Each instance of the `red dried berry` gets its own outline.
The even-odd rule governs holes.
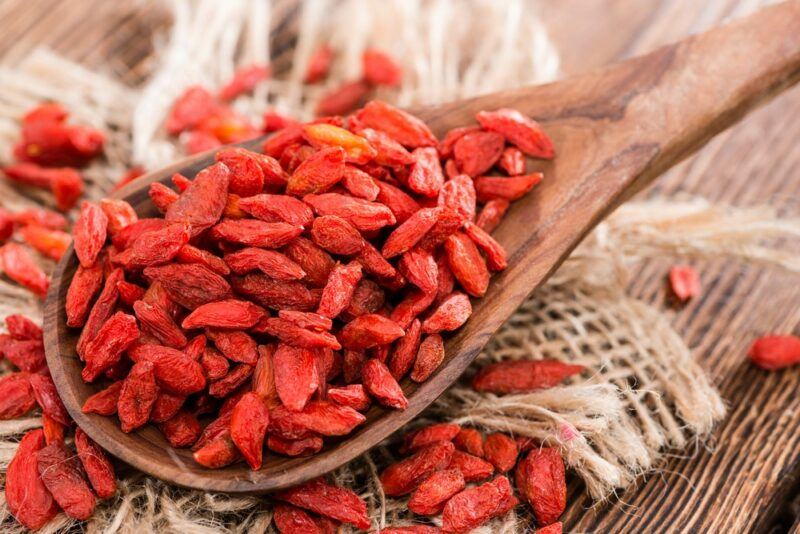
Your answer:
[[[317,116],[331,116],[348,114],[357,108],[369,92],[370,88],[368,84],[361,80],[345,82],[322,95],[316,106],[315,112]]]
[[[266,431],[269,421],[269,413],[267,407],[262,399],[254,393],[245,393],[232,411],[231,426],[231,437],[250,467],[255,470],[261,468],[262,452]]]
[[[525,157],[520,149],[513,147],[508,147],[503,152],[497,164],[505,173],[511,176],[521,175],[525,173],[526,166]]]
[[[293,440],[285,439],[275,435],[269,435],[266,441],[267,448],[272,451],[279,454],[291,457],[297,457],[310,456],[319,452],[323,446],[323,441],[321,437],[315,436]]]
[[[463,325],[472,313],[472,309],[469,297],[463,293],[459,292],[454,292],[445,298],[423,323],[422,330],[426,333],[438,333],[444,331],[451,331],[456,329]]]
[[[293,411],[301,411],[305,406],[319,386],[321,377],[318,377],[314,361],[314,352],[310,349],[294,347],[280,342],[273,357],[275,384],[278,395],[284,406]]]
[[[477,430],[469,428],[463,428],[459,432],[452,440],[457,449],[465,452],[477,457],[482,458],[484,457],[484,442],[482,434]]]
[[[352,525],[359,529],[366,530],[370,528],[370,521],[367,515],[366,504],[358,495],[348,489],[328,484],[323,479],[317,479],[275,494],[275,498],[324,516]]]
[[[365,422],[365,417],[355,410],[349,407],[326,401],[309,401],[302,411],[294,412],[283,406],[276,407],[271,413],[269,431],[288,439],[295,439],[307,437],[310,432],[326,436],[341,436],[349,434],[357,426]]]
[[[121,312],[117,312],[107,320],[92,339],[86,344],[83,356],[86,364],[81,374],[84,381],[93,382],[103,373],[118,363],[122,357],[122,353],[138,339],[140,334],[136,324],[136,319],[132,316]]]
[[[21,246],[11,241],[0,247],[0,269],[11,279],[29,290],[41,298],[45,298],[49,285],[49,281],[47,276],[44,272],[34,261],[26,250]]]
[[[165,219],[170,222],[183,222],[189,224],[193,235],[197,235],[202,231],[212,226],[218,222],[226,205],[228,189],[231,173],[227,166],[222,163],[217,163],[199,172],[188,187],[175,202],[170,205],[165,214]]]
[[[36,400],[43,412],[56,421],[66,426],[70,425],[72,421],[60,397],[51,376],[36,373],[29,376],[29,382]]]
[[[95,496],[85,480],[78,458],[61,443],[53,443],[38,451],[37,456],[39,474],[43,483],[60,507],[70,517],[80,520],[85,520],[92,516],[96,502]]]
[[[75,435],[75,444],[79,458],[81,462],[93,489],[99,498],[106,499],[113,497],[116,492],[117,487],[115,474],[113,466],[103,449],[98,446],[88,435],[79,428],[76,428]]]
[[[465,533],[486,523],[491,519],[507,512],[509,508],[509,502],[515,502],[508,478],[500,476],[484,484],[466,489],[457,494],[448,501],[444,508],[442,519],[442,532],[450,534]]]
[[[531,156],[546,159],[554,158],[555,152],[552,142],[537,122],[523,115],[517,110],[503,108],[495,111],[482,111],[476,114],[476,119],[484,129],[496,132],[504,136],[506,140],[515,145],[525,153]]]
[[[478,201],[485,203],[495,199],[502,199],[510,201],[517,200],[527,193],[542,180],[543,174],[536,172],[531,174],[508,177],[483,176],[475,179],[474,185]]]
[[[359,164],[367,163],[375,157],[377,152],[366,139],[343,128],[328,123],[313,123],[303,126],[303,135],[312,147],[321,151],[329,147],[339,147],[344,150],[345,160],[350,163]]]
[[[414,150],[412,154],[415,160],[407,180],[408,188],[421,195],[428,197],[436,197],[444,183],[444,177],[440,163],[437,150],[432,147],[421,147]]]
[[[192,245],[184,244],[179,250],[175,258],[178,262],[187,264],[192,263],[197,263],[202,265],[216,273],[226,277],[230,272],[228,265],[220,258],[209,252],[198,248]]]
[[[215,99],[211,93],[201,86],[192,86],[187,88],[175,102],[166,120],[166,129],[172,135],[176,135],[185,130],[192,129],[198,125],[207,117],[214,113],[217,107]]]
[[[117,405],[123,382],[119,381],[113,383],[106,388],[98,392],[87,398],[83,405],[82,410],[83,413],[95,413],[108,416],[113,415],[117,412]]]
[[[344,347],[353,350],[361,350],[390,343],[404,335],[404,331],[397,323],[378,314],[365,314],[348,323],[342,330],[340,336],[340,341]]]
[[[245,212],[257,218],[267,222],[285,222],[294,226],[307,227],[313,221],[313,213],[310,207],[300,200],[286,195],[279,195],[262,194],[239,199],[239,207]]]
[[[483,252],[486,256],[486,263],[490,270],[497,271],[503,270],[507,267],[506,250],[485,231],[475,224],[469,222],[464,225],[464,231]]]
[[[149,362],[153,364],[153,372],[159,386],[173,393],[187,395],[203,390],[206,384],[201,364],[180,351],[163,346],[149,345],[140,345],[128,350],[128,354],[134,362]]]
[[[458,139],[453,146],[453,157],[460,171],[472,178],[483,174],[494,166],[503,153],[505,142],[503,136],[494,132],[478,131],[467,133]]]
[[[686,265],[678,265],[672,267],[669,272],[669,282],[673,293],[680,302],[685,302],[690,299],[699,295],[701,291],[701,284],[699,276],[696,270],[690,266]]]
[[[409,510],[418,515],[436,515],[442,512],[447,501],[453,496],[464,489],[466,483],[460,471],[456,469],[446,469],[434,473],[423,482],[412,495],[408,503]]]
[[[144,269],[144,275],[151,283],[158,282],[172,301],[188,309],[194,309],[206,303],[231,298],[231,288],[227,281],[219,275],[199,264],[169,264],[161,266],[152,266]]]
[[[243,329],[250,328],[267,315],[264,309],[250,302],[233,299],[227,299],[220,301],[209,303],[199,306],[184,319],[181,325],[183,329],[208,328]]]
[[[448,423],[441,423],[427,426],[408,434],[404,436],[401,451],[403,453],[417,450],[440,441],[452,441],[457,436],[461,429],[459,425]]]
[[[356,118],[367,127],[382,131],[389,135],[394,140],[409,148],[424,147],[433,147],[437,146],[437,140],[425,123],[419,119],[401,110],[383,102],[375,100],[369,103],[356,113]]]
[[[319,295],[314,293],[301,283],[294,281],[276,280],[261,274],[249,274],[242,277],[231,277],[231,284],[236,292],[249,298],[264,307],[276,309],[291,309],[308,311],[315,308],[319,300]]]
[[[145,424],[148,420],[158,393],[153,363],[146,361],[141,361],[134,364],[124,381],[120,393],[117,406],[117,411],[123,432],[128,433]]]
[[[453,443],[446,441],[440,441],[423,448],[411,456],[386,468],[380,475],[380,480],[385,494],[389,496],[401,496],[409,493],[418,487],[420,483],[434,472],[446,468],[450,462],[454,451]]]
[[[516,471],[516,479],[518,488],[522,496],[532,507],[538,524],[542,526],[548,525],[556,521],[563,512],[566,506],[566,491],[565,468],[561,456],[557,450],[549,447],[544,447],[532,450],[527,455],[518,465]]]
[[[327,76],[334,54],[332,48],[326,44],[319,46],[314,50],[309,59],[303,81],[308,84],[313,84],[323,79]]]
[[[36,404],[36,399],[33,393],[27,372],[16,372],[5,375],[0,380],[0,420],[6,420],[15,419],[29,412]]]
[[[162,423],[174,417],[180,410],[183,406],[186,400],[186,395],[172,393],[168,391],[159,391],[150,414],[150,421],[157,423]]]
[[[760,368],[772,371],[785,368],[800,362],[800,337],[789,335],[768,335],[757,339],[751,346],[748,352],[748,356],[752,362]]]
[[[196,462],[204,467],[213,468],[220,468],[229,465],[239,459],[239,452],[232,440],[229,430],[225,429],[217,437],[195,451],[193,455]]]
[[[388,407],[398,409],[405,409],[408,405],[408,401],[398,383],[384,363],[377,359],[370,359],[362,366],[362,374],[363,384],[368,393],[381,404]]]
[[[397,380],[401,380],[413,365],[419,349],[421,336],[421,323],[418,319],[414,319],[407,329],[405,335],[396,342],[395,346],[388,365],[393,377]]]
[[[187,339],[185,335],[175,323],[170,313],[162,307],[153,305],[143,300],[135,301],[133,305],[134,312],[141,326],[142,331],[152,336],[164,345],[174,348],[183,348],[187,343]]]
[[[485,366],[476,374],[472,381],[472,387],[477,391],[501,394],[530,392],[534,390],[553,387],[567,378],[583,371],[585,367],[578,365],[571,365],[555,360],[518,360],[516,361],[504,361]]]
[[[377,230],[385,226],[390,226],[396,223],[395,217],[389,208],[378,202],[372,202],[336,193],[327,193],[316,195],[308,195],[303,200],[311,205],[319,216],[332,215],[340,217],[348,222],[358,230],[362,232],[369,232]]]
[[[80,213],[73,229],[75,251],[82,266],[88,268],[94,264],[107,236],[108,218],[101,208],[97,205],[93,203],[84,201],[81,206]]]
[[[366,392],[365,387],[361,384],[350,384],[352,385],[327,389],[327,395],[328,399],[341,405],[350,407],[358,411],[366,411],[369,407],[371,403],[370,399]]]
[[[357,285],[362,277],[362,267],[358,262],[354,261],[347,264],[338,264],[331,273],[327,283],[323,291],[317,313],[321,315],[332,319],[338,316],[347,306],[351,300]]]
[[[234,99],[238,96],[252,91],[260,82],[268,78],[271,71],[269,65],[253,64],[239,68],[234,74],[232,79],[221,88],[218,93],[218,98],[223,101],[229,101]]]
[[[65,232],[36,225],[29,225],[23,227],[19,230],[19,234],[26,243],[43,255],[48,257],[56,261],[59,261],[68,248],[72,240],[71,236]]]
[[[474,482],[483,480],[491,476],[494,471],[494,466],[483,459],[457,449],[453,454],[448,467],[460,470],[467,482]]]
[[[498,433],[488,435],[484,444],[485,459],[493,465],[498,472],[503,473],[507,472],[514,467],[517,461],[517,457],[519,453],[516,442],[506,434]]]
[[[257,270],[276,280],[295,280],[304,278],[307,274],[299,265],[284,255],[275,251],[249,247],[225,255],[225,261],[232,271],[238,274],[243,274]]]
[[[51,521],[58,514],[59,509],[52,496],[40,477],[38,467],[38,454],[45,446],[45,438],[42,429],[36,429],[25,433],[6,471],[5,486],[5,499],[10,512],[22,525],[31,530],[38,530]]]
[[[377,49],[371,48],[364,51],[362,56],[363,70],[365,80],[374,85],[382,85],[392,87],[399,85],[402,79],[403,71],[401,66],[390,56],[386,53]]]
[[[410,377],[412,381],[419,383],[426,381],[435,370],[439,368],[445,357],[445,352],[442,337],[438,334],[432,334],[424,338],[420,344]]]
[[[450,269],[455,277],[466,292],[475,297],[482,297],[487,290],[490,276],[485,262],[473,241],[466,234],[458,232],[449,237],[445,243],[445,248]]]

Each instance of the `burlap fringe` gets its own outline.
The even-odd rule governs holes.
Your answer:
[[[629,265],[644,258],[680,255],[697,258],[726,256],[800,272],[800,256],[779,245],[781,239],[798,238],[800,220],[779,219],[766,208],[743,209],[715,206],[698,199],[680,201],[658,199],[624,206],[594,232],[544,287],[526,301],[479,356],[479,362],[510,358],[560,358],[585,365],[591,372],[567,385],[529,394],[500,397],[476,394],[465,385],[469,377],[452,388],[412,426],[432,420],[448,420],[530,436],[560,448],[570,468],[582,478],[590,495],[599,501],[632,484],[639,475],[655,468],[665,452],[701,442],[724,413],[723,403],[662,311],[626,296],[623,289]],[[344,52],[333,81],[356,76],[360,51],[368,44],[380,45],[402,58],[410,74],[394,98],[403,104],[430,102],[554,78],[558,70],[558,56],[528,2],[394,0],[390,1],[347,0],[337,5],[336,17],[329,17],[331,0],[306,1],[297,22],[299,38],[288,59],[294,66],[286,79],[261,86],[253,98],[237,103],[245,113],[259,113],[266,104],[306,116],[325,87],[307,88],[298,82],[310,54],[317,43],[327,39]],[[270,59],[269,28],[279,22],[269,3],[258,0],[175,0],[170,3],[174,19],[171,34],[164,40],[158,66],[142,90],[134,90],[41,49],[14,68],[0,67],[0,161],[8,161],[9,149],[18,132],[17,118],[38,100],[53,99],[66,103],[78,120],[111,130],[106,161],[87,170],[90,197],[99,197],[132,162],[155,167],[178,155],[178,147],[158,129],[173,98],[189,83],[217,84],[229,76],[235,65]],[[272,532],[270,508],[266,499],[186,491],[129,470],[121,472],[120,491],[115,499],[102,503],[91,520],[79,525],[62,515],[42,532],[70,531],[140,533]],[[384,498],[376,476],[393,457],[389,442],[332,474],[333,479],[358,491],[367,501],[375,527],[413,522],[403,500]],[[40,317],[39,303],[27,292],[0,278],[0,317],[16,312]],[[0,423],[0,479],[22,433],[41,424],[38,416]],[[36,203],[52,203],[48,194],[0,185],[4,206],[15,209]],[[510,514],[475,532],[517,532],[527,529],[529,518]],[[14,534],[21,532],[0,495],[0,530]],[[468,25],[449,24],[469,11]],[[479,42],[468,39],[471,31],[487,37]]]

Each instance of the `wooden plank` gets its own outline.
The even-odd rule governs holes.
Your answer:
[[[754,370],[743,358],[752,337],[771,330],[797,333],[800,322],[800,289],[797,276],[755,266],[715,260],[698,263],[705,288],[703,297],[674,313],[674,322],[730,405],[730,415],[714,434],[712,452],[701,446],[663,463],[660,473],[641,480],[638,487],[623,493],[609,505],[593,508],[576,483],[571,484],[570,506],[564,517],[569,531],[667,531],[738,532],[766,530],[777,521],[790,526],[785,505],[788,496],[797,491],[800,464],[797,429],[800,417],[800,400],[796,394],[800,370],[772,374]],[[800,88],[796,88],[710,143],[704,150],[660,179],[654,187],[642,195],[686,193],[736,205],[771,205],[781,212],[797,216],[799,186]],[[539,4],[562,54],[564,72],[572,73],[635,54],[702,29],[753,3],[746,0],[636,0],[566,0]],[[94,66],[117,62],[143,66],[150,47],[142,42],[165,23],[163,9],[146,7],[147,18],[129,16],[135,3],[97,0],[36,0],[6,0],[0,4],[0,20],[5,21],[0,41],[0,61],[17,61],[35,44],[46,43],[61,53]],[[629,293],[661,308],[664,302],[664,276],[673,258],[641,264],[632,277]]]

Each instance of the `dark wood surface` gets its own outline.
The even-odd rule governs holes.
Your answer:
[[[788,530],[794,522],[792,507],[787,504],[797,489],[800,404],[796,394],[800,370],[772,374],[753,370],[742,357],[752,338],[766,331],[797,332],[800,315],[800,289],[796,277],[779,271],[713,260],[700,264],[705,290],[703,297],[675,314],[674,322],[731,406],[729,416],[714,434],[714,454],[702,447],[666,461],[660,474],[648,477],[607,506],[593,507],[577,486],[571,489],[570,506],[565,516],[568,531],[623,531],[640,532],[663,531],[732,532]],[[645,194],[692,193],[716,201],[744,205],[769,204],[785,214],[798,215],[800,112],[800,91],[795,88],[714,141],[697,156],[674,169]],[[709,2],[643,0],[639,2],[566,0],[545,10],[545,18],[563,54],[565,71],[576,72],[641,51],[705,27],[730,14],[746,2],[720,0]],[[142,59],[148,47],[127,45],[117,35],[147,35],[150,27],[117,2],[72,1],[67,9],[58,2],[5,0],[0,6],[4,27],[0,48],[12,61],[36,43],[47,43],[64,53],[92,65],[107,62],[110,52],[117,61],[146,66]],[[631,278],[630,293],[658,305],[663,302],[663,276],[673,258],[643,264]],[[91,11],[105,31],[87,31],[81,14]],[[162,25],[159,10],[148,7],[144,19]]]

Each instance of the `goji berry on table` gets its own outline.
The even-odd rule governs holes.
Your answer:
[[[440,423],[427,426],[412,432],[404,436],[401,452],[406,453],[410,451],[414,451],[439,441],[452,441],[457,436],[461,429],[460,425],[449,423]]]
[[[313,84],[327,77],[334,55],[333,49],[328,44],[324,44],[317,47],[312,53],[308,60],[303,81],[308,84]]]
[[[271,70],[268,65],[258,64],[250,64],[236,70],[231,80],[224,85],[218,92],[218,98],[223,101],[229,101],[234,99],[238,96],[252,91],[258,84],[269,77]]]
[[[456,448],[477,457],[482,458],[484,457],[484,440],[483,436],[478,430],[470,428],[462,428],[452,440]]]
[[[455,449],[452,443],[448,441],[439,441],[421,449],[411,456],[386,468],[380,475],[380,480],[385,494],[391,496],[399,496],[407,494],[416,489],[422,481],[434,472],[445,468],[449,465]]]
[[[33,259],[24,247],[16,243],[8,242],[0,247],[0,269],[12,280],[16,282],[32,292],[41,298],[44,298],[49,287],[49,280],[47,276],[41,268]]]
[[[508,511],[508,503],[514,499],[512,490],[508,479],[503,476],[499,476],[493,480],[480,485],[468,488],[457,494],[448,501],[444,508],[442,519],[442,531],[446,533],[462,533],[467,532],[484,524],[491,519]]]
[[[462,474],[458,469],[446,469],[434,473],[421,483],[412,495],[408,503],[409,510],[419,515],[436,515],[440,513],[449,499],[465,488],[466,483]]]
[[[401,66],[389,55],[385,52],[381,50],[373,48],[368,48],[363,52],[362,57],[363,71],[365,80],[374,85],[382,85],[392,87],[399,85],[402,79],[403,71]]]
[[[519,462],[516,469],[516,483],[523,498],[532,507],[538,524],[544,526],[554,523],[563,512],[566,506],[566,486],[564,462],[557,450],[549,447],[532,449],[524,459]]]
[[[275,494],[275,498],[293,505],[356,527],[366,531],[370,526],[365,503],[360,497],[350,490],[329,484],[322,479],[317,479]]]
[[[68,248],[72,240],[71,236],[67,233],[59,230],[55,230],[37,225],[28,225],[23,227],[19,230],[19,234],[26,243],[43,255],[48,257],[56,261],[59,261]]]
[[[39,450],[37,454],[38,469],[40,478],[59,506],[70,517],[80,520],[87,520],[92,514],[96,504],[96,497],[85,480],[81,465],[77,457],[62,443],[53,443]]]
[[[768,335],[759,338],[752,344],[748,352],[748,356],[753,363],[763,369],[770,370],[778,370],[795,364],[800,363],[800,337],[789,335]]]
[[[65,432],[67,427],[47,415],[47,413],[42,413],[42,427],[44,431],[46,443],[49,445],[56,442],[63,443]]]
[[[701,284],[699,276],[696,270],[690,266],[686,265],[678,265],[671,268],[668,276],[672,292],[679,301],[684,302],[699,295],[701,291]]]
[[[487,436],[483,446],[485,453],[484,458],[494,466],[497,472],[503,473],[507,472],[515,466],[519,452],[516,442],[508,435],[501,433],[494,433]]]
[[[102,499],[107,499],[113,497],[117,490],[117,486],[115,474],[113,466],[103,449],[98,446],[82,429],[76,427],[75,436],[75,444],[79,458],[90,483],[98,497]]]
[[[38,462],[38,453],[46,447],[44,432],[40,429],[36,429],[27,432],[21,440],[17,449],[6,470],[5,487],[5,498],[10,512],[22,525],[31,530],[38,530],[48,523],[58,514],[59,508],[50,492],[39,475]]]
[[[36,400],[29,379],[30,375],[26,372],[16,372],[5,375],[0,380],[0,420],[7,420],[17,418],[29,412],[36,404]]]
[[[476,374],[472,381],[472,387],[478,391],[503,394],[514,393],[522,393],[555,386],[567,378],[583,371],[583,366],[567,364],[556,360],[518,360],[514,361],[505,361],[487,365]]]
[[[484,480],[489,477],[494,473],[494,466],[486,460],[456,449],[453,453],[452,458],[448,466],[450,468],[458,469],[462,474],[467,482],[474,482]]]

